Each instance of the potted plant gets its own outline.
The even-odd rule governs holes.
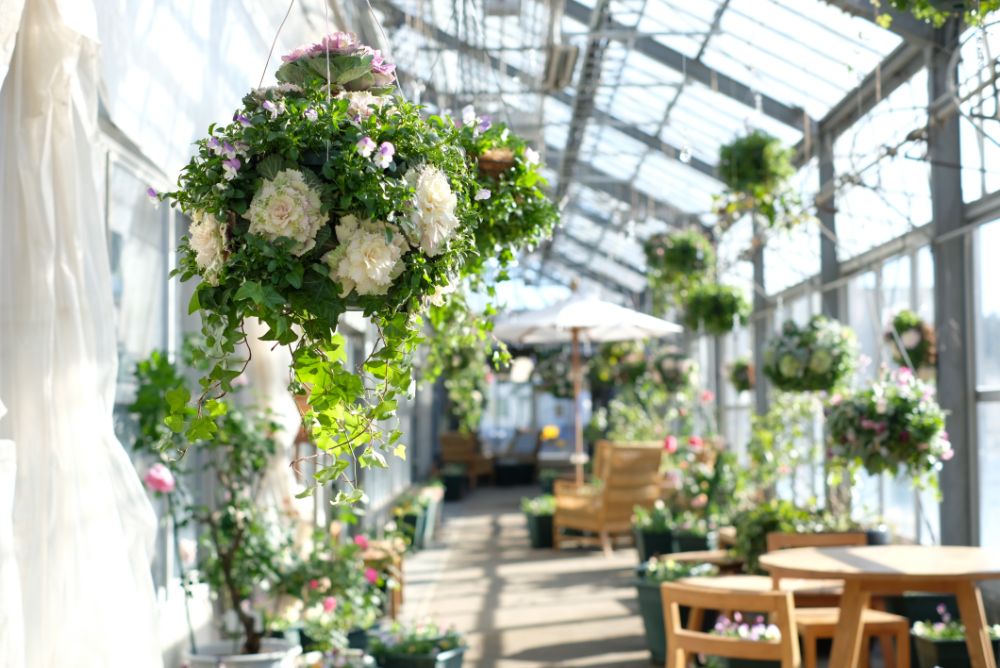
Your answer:
[[[664,612],[660,587],[663,582],[670,582],[687,577],[710,577],[718,574],[718,570],[714,565],[685,563],[663,558],[652,558],[636,568],[637,578],[635,584],[638,596],[639,611],[643,621],[647,648],[651,655],[652,662],[662,664],[666,659],[666,642]],[[682,623],[686,626],[689,612],[687,608],[681,608]]]
[[[845,382],[853,371],[857,354],[856,338],[852,330],[837,321],[818,315],[810,319],[807,325],[801,326],[791,320],[785,322],[780,333],[769,340],[764,352],[764,373],[777,389],[784,391],[831,391]]]
[[[635,538],[636,547],[640,562],[645,563],[652,557],[659,555],[668,554],[674,551],[673,537],[671,532],[672,520],[671,513],[662,500],[657,500],[651,509],[636,505],[633,512],[632,522]]]
[[[693,228],[680,231],[653,235],[642,242],[647,268],[647,279],[654,298],[654,311],[659,312],[666,308],[667,294],[679,297],[690,287],[705,280],[715,268],[715,251],[711,241],[699,230]]]
[[[674,552],[685,552],[709,550],[714,542],[714,536],[709,521],[702,513],[689,510],[674,515],[671,524],[671,531],[673,539]]]
[[[766,540],[767,534],[773,532],[790,532],[815,530],[819,527],[818,520],[819,514],[814,509],[799,507],[789,501],[773,499],[768,502],[758,504],[736,515],[734,522],[737,539],[733,550],[736,555],[744,559],[744,570],[749,573],[759,572],[759,557],[767,551]]]
[[[559,479],[561,475],[559,471],[554,469],[542,469],[538,476],[541,489],[543,495],[552,495],[555,481]]]
[[[191,446],[186,436],[165,424],[173,402],[185,402],[187,394],[185,376],[162,353],[156,352],[136,366],[136,399],[128,408],[139,424],[134,449],[155,461],[143,478],[151,491],[163,498],[174,527],[193,526],[200,532],[196,573],[182,573],[182,581],[186,587],[196,579],[207,583],[216,601],[237,625],[220,628],[227,641],[204,644],[196,643],[192,628],[190,636],[189,663],[193,666],[215,666],[222,662],[232,662],[250,668],[285,668],[302,650],[297,644],[268,636],[271,617],[265,604],[283,578],[282,565],[290,553],[290,538],[272,514],[265,512],[255,501],[254,494],[264,479],[277,446],[273,436],[279,428],[264,411],[218,402],[212,416],[214,437],[199,444],[198,462],[191,456],[176,458]],[[208,498],[195,498],[188,489],[187,479],[205,475],[212,481]]]
[[[740,358],[731,363],[729,369],[729,379],[731,384],[737,392],[743,392],[752,390],[755,386],[755,368],[752,362],[748,359],[744,358]]]
[[[760,130],[755,130],[720,147],[719,164],[719,175],[726,187],[725,192],[715,198],[715,210],[724,229],[747,213],[751,213],[763,220],[769,229],[789,229],[809,218],[799,198],[790,188],[789,179],[794,173],[795,169],[792,163],[793,149],[783,146],[780,140]]]
[[[719,615],[712,631],[714,635],[764,642],[775,642],[781,639],[780,630],[774,624],[769,624],[763,616],[758,616],[745,615],[740,612],[734,612],[731,618],[725,615]],[[780,668],[781,663],[776,661],[728,658],[717,664],[731,668]]]
[[[945,413],[934,399],[933,388],[917,378],[909,368],[903,367],[891,372],[886,368],[868,388],[852,395],[832,397],[827,411],[828,441],[831,454],[851,472],[863,468],[874,476],[884,472],[895,476],[901,470],[910,476],[917,487],[937,490],[937,472],[945,462],[953,458],[953,451],[945,429]]]
[[[684,354],[672,348],[666,348],[657,353],[653,360],[653,367],[656,378],[668,393],[678,393],[690,387],[697,370],[696,364]]]
[[[903,310],[896,314],[884,336],[886,343],[890,345],[893,359],[898,365],[909,367],[916,372],[935,367],[937,358],[936,341],[936,335],[933,325],[925,321],[916,313],[910,310]]]
[[[954,618],[946,605],[940,604],[937,609],[939,621],[918,621],[913,625],[911,634],[915,642],[916,655],[920,668],[966,668],[972,664],[966,642],[966,626]],[[1000,653],[1000,625],[994,625],[989,629],[994,655]]]
[[[304,420],[318,448],[326,453],[317,480],[346,482],[335,501],[353,504],[365,494],[345,460],[352,457],[361,468],[385,466],[383,451],[401,453],[400,432],[392,427],[398,399],[410,390],[412,354],[420,338],[419,321],[428,301],[453,282],[474,253],[473,232],[479,223],[473,202],[477,187],[462,148],[443,118],[424,118],[420,106],[395,95],[395,66],[349,33],[335,33],[283,56],[274,87],[251,90],[230,123],[210,126],[208,136],[196,142],[196,154],[181,172],[178,190],[163,195],[194,221],[181,244],[178,272],[182,280],[199,278],[190,306],[203,314],[203,357],[211,361],[194,408],[180,395],[171,402],[171,426],[196,442],[213,436],[217,396],[230,392],[245,360],[236,350],[245,342],[244,318],[257,317],[266,327],[265,339],[291,347],[293,382],[311,406]],[[380,349],[354,369],[349,365],[338,329],[341,315],[350,310],[362,311],[379,331]]]
[[[442,503],[444,495],[444,484],[439,480],[431,480],[420,490],[419,494],[426,508],[427,519],[425,523],[424,542],[425,546],[433,541],[437,531],[442,522]]]
[[[521,500],[521,507],[527,521],[531,546],[534,549],[552,548],[553,544],[553,519],[555,511],[555,497],[551,495],[544,495],[532,498],[525,497]]]
[[[453,629],[443,630],[432,624],[406,627],[397,623],[372,638],[372,654],[378,661],[381,668],[461,668],[466,647],[462,636]]]
[[[397,526],[407,544],[409,549],[416,551],[425,547],[428,516],[428,499],[415,492],[408,492],[398,499],[393,509],[393,514],[396,519]]]
[[[444,498],[445,501],[457,501],[463,499],[468,489],[468,475],[466,465],[455,463],[448,463],[441,468],[441,477],[445,487]]]
[[[694,331],[700,330],[715,336],[720,336],[732,331],[737,324],[744,325],[748,322],[751,307],[742,290],[736,287],[717,283],[707,283],[694,286],[684,295],[684,324]]]

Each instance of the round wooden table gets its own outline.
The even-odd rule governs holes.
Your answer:
[[[1000,579],[1000,555],[981,548],[889,545],[882,546],[820,548],[800,548],[777,551],[762,556],[759,564],[773,576],[812,579],[843,579],[845,583],[838,626],[831,657],[830,668],[852,668],[858,665],[862,638],[862,614],[873,594],[892,595],[912,591],[950,593],[956,595],[962,621],[967,629],[966,637],[973,668],[995,668],[995,661],[977,580]]]

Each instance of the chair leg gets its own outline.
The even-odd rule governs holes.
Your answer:
[[[872,639],[868,636],[864,636],[862,639],[861,650],[859,658],[858,668],[869,668],[872,645]]]
[[[610,534],[606,531],[600,531],[600,537],[601,545],[605,556],[611,556],[613,553],[613,543],[611,539]]]
[[[558,550],[560,549],[560,545],[561,533],[560,526],[554,519],[553,524],[553,549]]]
[[[895,640],[896,668],[910,668],[911,664],[910,651],[910,636],[908,628],[904,626],[896,633]],[[885,667],[890,668],[890,665],[887,659]]]
[[[678,649],[668,648],[668,655],[667,668],[688,668],[688,661],[686,652],[682,649]]]
[[[817,639],[811,632],[807,631],[802,637],[804,653],[803,660],[803,668],[817,668],[818,659],[817,644]]]
[[[889,668],[897,664],[896,653],[894,649],[894,643],[896,636],[892,634],[882,634],[878,639],[882,654],[884,665]]]

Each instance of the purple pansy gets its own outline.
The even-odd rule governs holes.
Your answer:
[[[371,156],[376,149],[377,145],[370,137],[365,136],[357,141],[356,146],[358,153],[367,158]]]
[[[384,142],[379,146],[378,153],[374,160],[375,164],[382,169],[386,169],[392,164],[395,151],[394,145],[390,142]]]
[[[304,117],[311,122],[315,122],[318,118],[318,112],[313,108],[311,107],[306,109],[303,113]]]
[[[207,142],[206,145],[211,151],[217,155],[220,155],[223,151],[222,144],[216,137],[212,136]]]
[[[270,100],[266,100],[261,104],[262,108],[270,114],[272,119],[277,118],[285,109],[283,101],[276,103]]]
[[[478,129],[480,133],[486,132],[492,125],[490,116],[486,115],[481,118],[479,124]]]
[[[235,178],[242,165],[241,161],[238,158],[234,157],[223,161],[224,178],[227,180],[231,180]]]

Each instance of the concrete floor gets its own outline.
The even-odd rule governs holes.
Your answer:
[[[407,560],[404,616],[409,619],[432,619],[466,633],[470,647],[465,663],[466,668],[524,668],[561,667],[650,668],[631,580],[637,558],[634,549],[620,549],[609,559],[597,550],[578,549],[559,552],[529,549],[525,521],[519,510],[520,497],[539,493],[536,488],[480,488],[461,502],[445,504],[445,528],[436,539],[434,548],[420,552]]]

